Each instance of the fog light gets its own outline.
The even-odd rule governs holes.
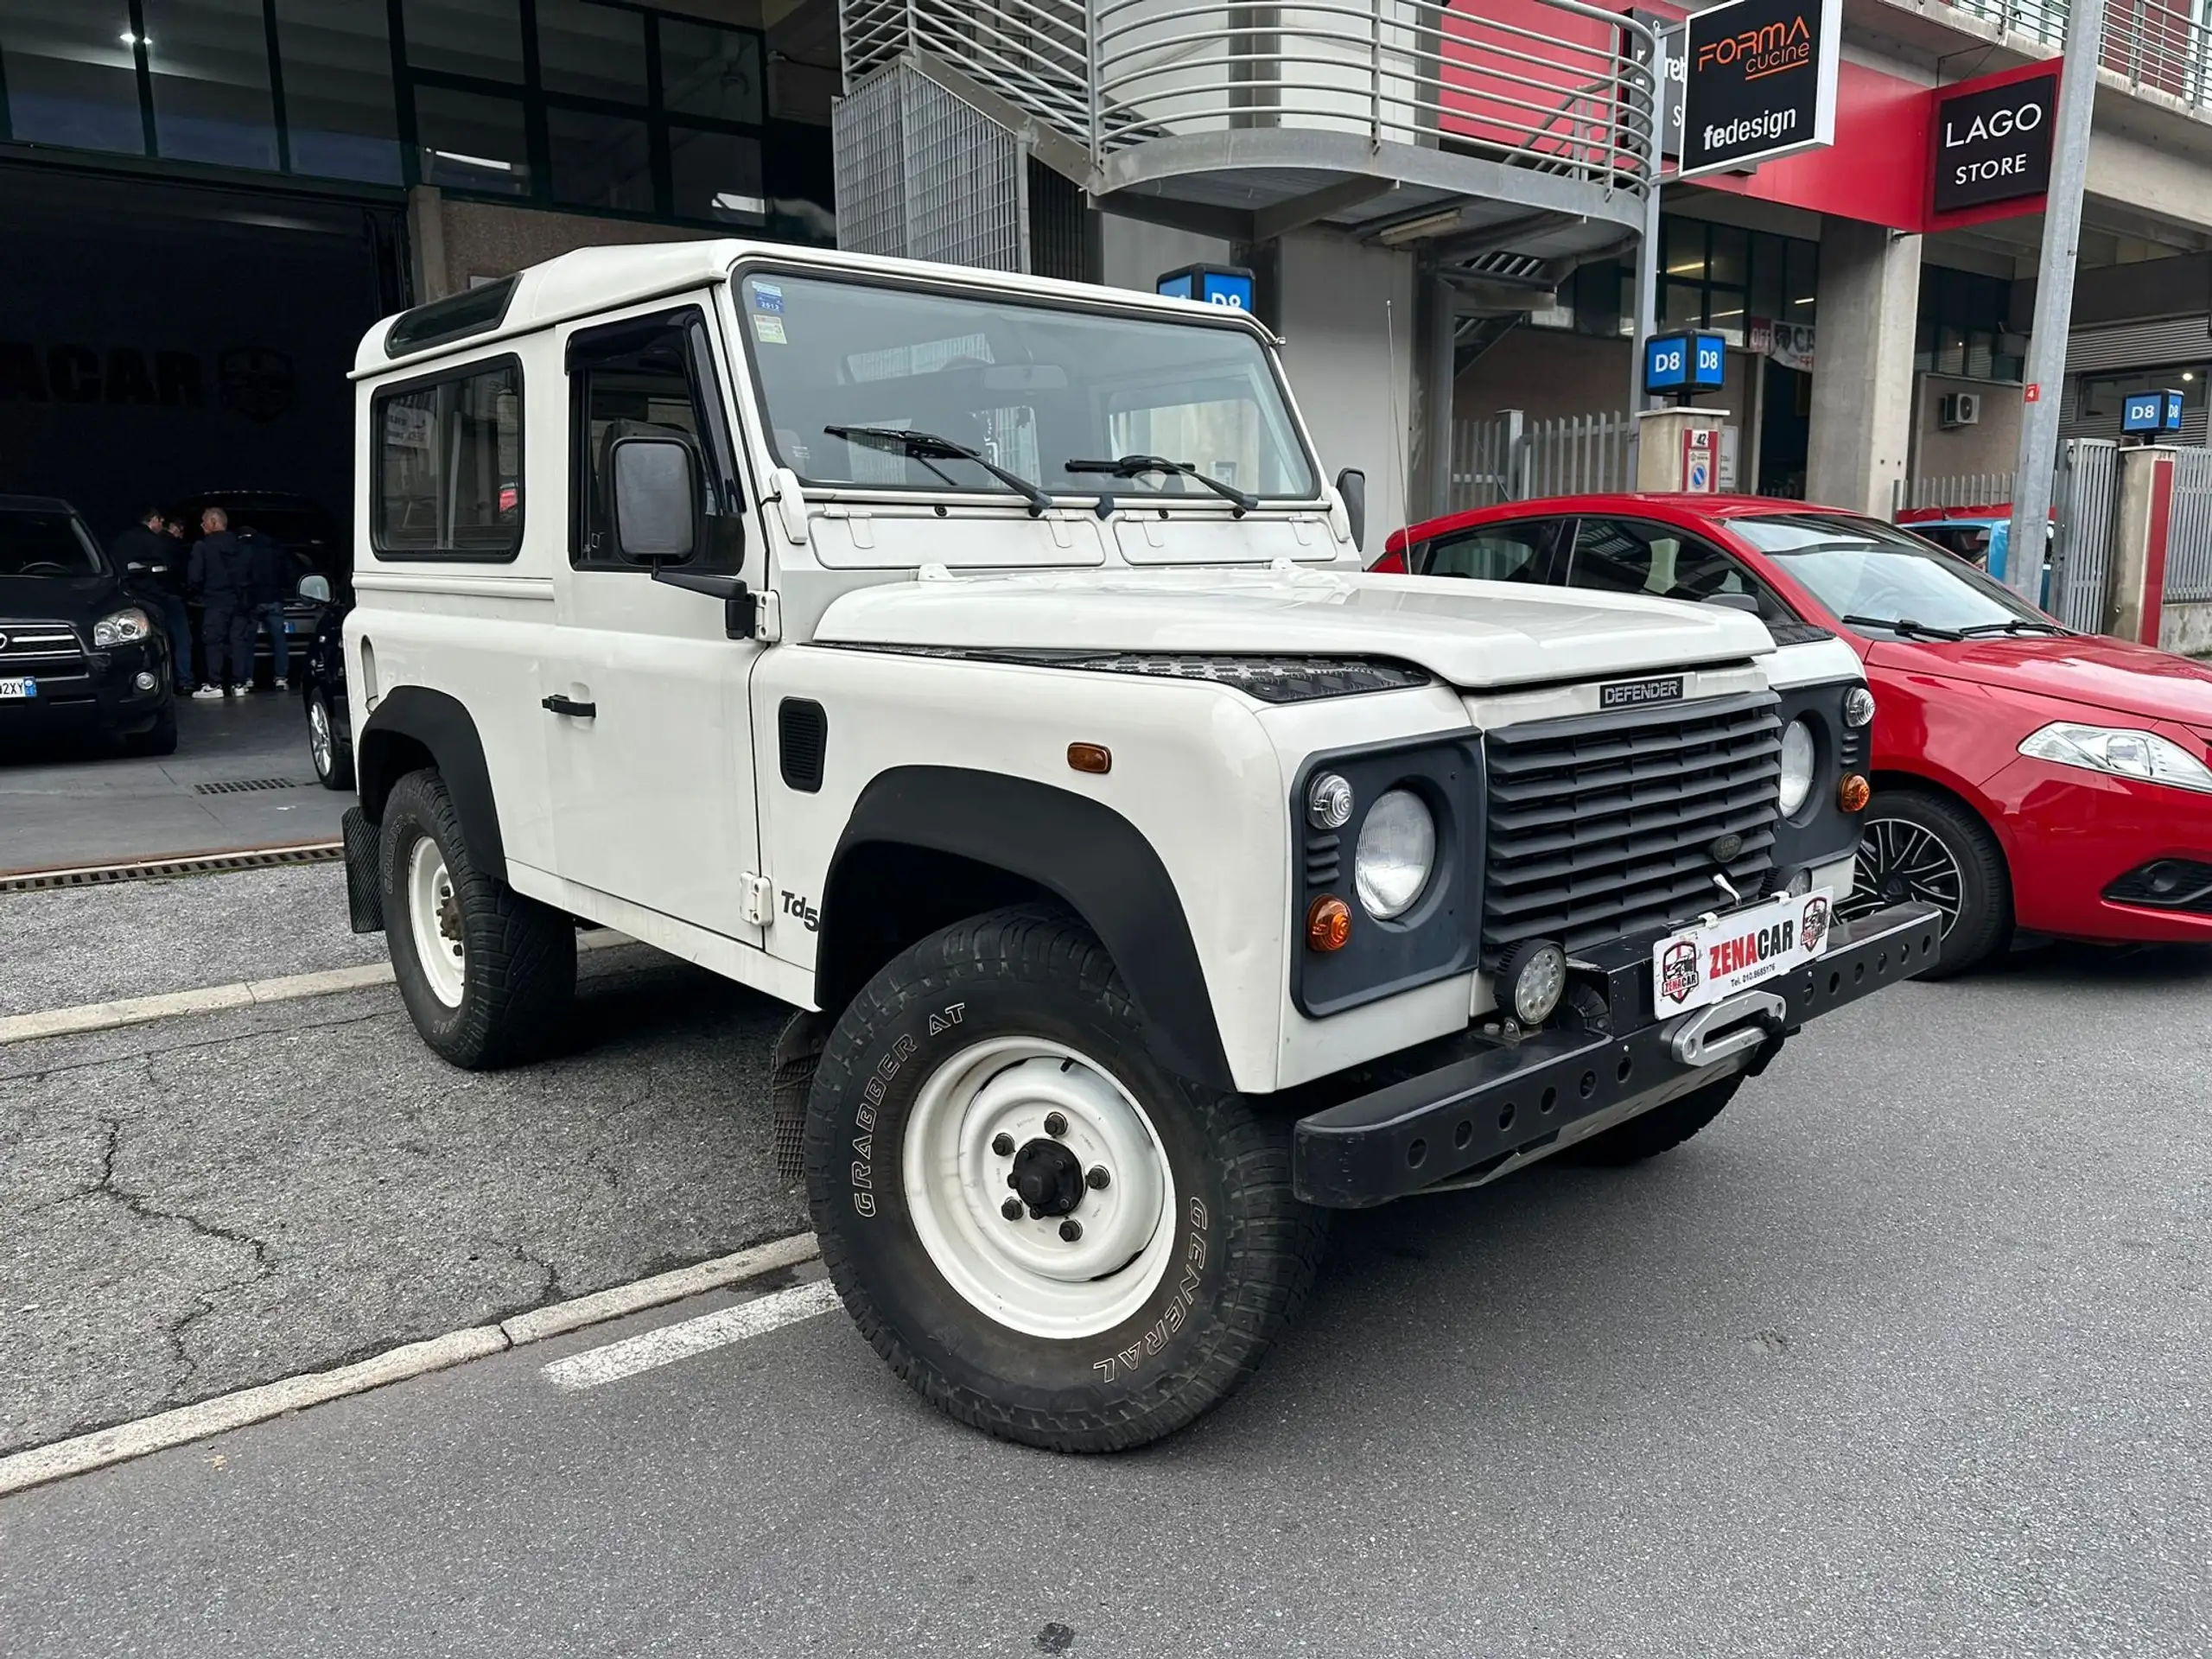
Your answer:
[[[1856,813],[1865,810],[1871,798],[1871,787],[1865,777],[1856,774],[1846,774],[1839,786],[1839,804],[1842,810],[1847,813]]]
[[[1558,1006],[1567,983],[1567,962],[1562,948],[1547,941],[1527,941],[1512,948],[1501,961],[1497,979],[1510,998],[1512,1013],[1523,1027],[1539,1027]]]
[[[1313,899],[1306,914],[1306,940],[1310,950],[1327,954],[1341,949],[1348,943],[1351,924],[1351,908],[1342,898],[1332,895],[1323,895]]]
[[[138,691],[144,692],[153,690],[157,683],[156,678],[150,672],[141,671],[134,677],[134,685]]]
[[[1876,703],[1874,696],[1867,686],[1853,686],[1846,693],[1842,711],[1844,721],[1847,727],[1856,728],[1869,726],[1876,716]]]

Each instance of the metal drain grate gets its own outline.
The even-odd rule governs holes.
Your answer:
[[[194,793],[200,795],[220,795],[265,791],[283,790],[308,787],[307,783],[281,778],[267,778],[200,783],[194,785]]]
[[[343,843],[333,841],[257,850],[194,855],[102,866],[27,872],[0,876],[0,894],[90,887],[135,880],[164,879],[278,867],[335,862],[343,857]]]

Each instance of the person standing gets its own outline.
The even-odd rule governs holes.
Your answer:
[[[184,549],[169,534],[162,512],[151,508],[117,537],[108,550],[118,569],[127,575],[134,563],[146,568],[140,586],[157,597],[164,632],[169,643],[173,683],[178,695],[190,696],[194,690],[191,629],[185,598]]]
[[[203,641],[207,677],[193,696],[201,700],[242,695],[251,680],[254,629],[252,609],[252,552],[229,528],[226,512],[211,506],[201,515],[202,537],[193,547],[188,575],[188,591],[203,603]]]
[[[255,628],[267,630],[271,639],[275,690],[282,692],[289,690],[289,640],[283,601],[294,592],[295,573],[291,556],[276,541],[250,527],[238,535],[250,550],[251,601]]]

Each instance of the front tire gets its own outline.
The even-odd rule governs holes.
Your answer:
[[[969,919],[922,941],[881,970],[836,1021],[814,1078],[804,1142],[809,1201],[825,1262],[856,1325],[899,1376],[950,1416],[994,1435],[1048,1449],[1086,1452],[1135,1447],[1179,1429],[1241,1387],[1302,1304],[1325,1243],[1325,1215],[1293,1197],[1286,1123],[1260,1119],[1241,1096],[1205,1088],[1162,1069],[1144,1046],[1139,1014],[1103,946],[1077,922],[1049,912],[1019,908]]]
[[[1615,1168],[1639,1162],[1671,1150],[1695,1135],[1716,1118],[1739,1090],[1745,1078],[1739,1072],[1658,1106],[1586,1141],[1566,1154],[1580,1163]]]
[[[1975,816],[1948,799],[1914,789],[1878,791],[1866,815],[1852,893],[1842,912],[1847,918],[1911,899],[1935,904],[1942,912],[1942,930],[1934,964],[1916,976],[1930,980],[1951,977],[1977,969],[2007,943],[2012,931],[2013,913],[2008,871],[1994,837]]]
[[[423,769],[401,778],[385,803],[380,830],[379,875],[387,938],[399,991],[420,1035],[443,1058],[467,1070],[492,1069],[533,1058],[550,1049],[573,1001],[576,969],[575,925],[567,915],[514,892],[505,882],[475,868],[448,792],[437,772]]]
[[[178,718],[173,700],[147,731],[124,738],[123,746],[125,754],[136,757],[156,757],[173,754],[178,747],[179,736]]]

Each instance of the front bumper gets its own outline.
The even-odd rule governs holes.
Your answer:
[[[1785,1036],[1809,1020],[1918,973],[1935,956],[1940,915],[1932,906],[1909,903],[1835,925],[1831,947],[1814,963],[1704,1009],[1653,1021],[1649,940],[1625,942],[1596,963],[1605,986],[1611,1030],[1548,1030],[1511,1046],[1459,1041],[1459,1052],[1299,1119],[1294,1134],[1293,1176],[1298,1198],[1325,1207],[1363,1208],[1439,1185],[1471,1183],[1739,1071],[1762,1070]]]
[[[2132,904],[2124,899],[2129,876],[2164,860],[2212,862],[2212,811],[2205,796],[2160,785],[2114,778],[2021,756],[1985,783],[2012,872],[2016,922],[2024,931],[2058,937],[2112,942],[2212,943],[2212,910]],[[2177,728],[2155,728],[2178,741]]]

